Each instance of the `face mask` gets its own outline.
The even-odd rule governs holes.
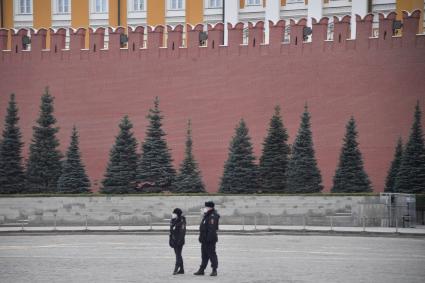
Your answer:
[[[204,214],[208,212],[209,210],[209,208],[205,207],[204,209],[203,207],[203,212]]]
[[[173,213],[172,213],[171,217],[172,219],[176,219],[177,218],[177,214]]]

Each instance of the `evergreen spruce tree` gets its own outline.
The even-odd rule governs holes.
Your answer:
[[[254,163],[255,159],[253,152],[253,148],[246,124],[242,118],[240,122],[236,128],[236,132],[230,144],[228,158],[224,166],[224,172],[221,181],[219,192],[224,193],[255,193],[258,189],[258,169],[256,164]]]
[[[2,140],[0,136],[0,184],[6,184],[6,179],[5,172],[3,168],[2,161],[3,163],[1,149]],[[0,187],[0,193],[7,193],[6,190],[5,190]]]
[[[62,173],[58,181],[58,191],[61,193],[86,193],[90,192],[90,183],[89,179],[86,174],[84,166],[81,160],[81,155],[79,147],[79,138],[77,130],[74,125],[72,132],[70,144],[68,150],[66,154],[66,158],[62,164]]]
[[[196,193],[205,192],[205,189],[197,163],[193,155],[192,150],[192,143],[191,124],[190,119],[188,123],[186,146],[185,153],[185,157],[182,163],[181,162],[179,173],[176,178],[175,185],[175,191],[182,193]]]
[[[344,142],[339,159],[339,164],[333,179],[333,186],[330,192],[337,193],[348,193],[371,192],[372,190],[368,176],[365,172],[361,153],[358,146],[357,138],[358,134],[355,121],[352,116],[346,127],[346,133],[344,138]]]
[[[394,190],[395,180],[400,167],[403,151],[403,147],[402,140],[403,139],[399,138],[396,146],[393,160],[391,164],[390,168],[389,168],[384,191],[387,192],[392,193],[396,192]]]
[[[409,138],[403,152],[402,159],[395,183],[394,190],[395,192],[404,193],[425,193],[425,147],[421,123],[421,110],[418,102],[415,109],[414,120]]]
[[[26,179],[27,183],[26,188],[26,192],[31,193],[47,193],[56,192],[57,188],[57,182],[61,174],[61,161],[62,155],[59,150],[59,141],[56,136],[59,128],[55,126],[56,120],[53,114],[54,109],[53,104],[54,99],[49,92],[47,86],[41,98],[40,114],[37,120],[37,125],[33,127],[33,137],[30,145],[29,156],[26,173]]]
[[[280,113],[280,108],[276,106],[274,115],[271,119],[267,137],[265,139],[263,145],[263,150],[259,165],[259,184],[262,192],[282,192],[285,190],[286,180],[286,172],[288,164],[288,160],[290,151],[288,144],[287,145],[288,136],[287,132],[283,125],[282,119]]]
[[[21,140],[22,136],[18,124],[19,118],[17,105],[15,101],[15,95],[11,94],[6,116],[4,128],[0,142],[0,193],[11,194],[19,193],[24,189],[25,183],[25,177],[22,162],[22,149],[23,143]]]
[[[6,179],[2,163],[2,161],[3,163],[2,158],[1,148],[2,140],[0,135],[0,184],[6,184]],[[0,188],[0,193],[6,193],[5,190],[1,189],[1,186]]]
[[[142,155],[138,165],[137,176],[138,181],[143,184],[147,183],[151,186],[143,190],[146,192],[172,191],[172,185],[175,179],[176,173],[175,169],[173,167],[171,154],[165,139],[165,133],[162,129],[162,121],[163,117],[159,108],[159,99],[157,96],[154,101],[154,108],[149,110],[149,113],[147,117],[149,120],[149,125],[146,132],[146,136],[142,146]]]
[[[291,193],[313,193],[320,192],[323,188],[321,174],[316,162],[311,130],[310,115],[306,104],[304,112],[301,118],[301,124],[294,142],[291,149],[291,157],[288,164],[287,173],[287,183],[286,192]]]
[[[138,157],[136,152],[137,148],[137,141],[131,130],[133,126],[128,116],[124,116],[119,125],[120,131],[110,152],[109,160],[102,184],[101,192],[109,194],[121,194],[134,192],[136,184],[137,165]]]

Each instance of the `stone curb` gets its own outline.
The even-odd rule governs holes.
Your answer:
[[[221,230],[218,234],[225,235],[261,236],[284,235],[294,235],[317,236],[353,236],[376,237],[392,237],[421,238],[425,237],[425,230],[413,233],[405,232],[397,232],[361,231],[346,231],[324,230],[285,229],[258,229],[256,230]],[[15,236],[24,235],[28,236],[61,235],[168,235],[169,230],[167,229],[142,230],[138,229],[130,230],[132,229],[120,230],[116,229],[94,230],[90,229],[86,230],[77,229],[73,230],[72,229],[66,230],[55,230],[43,230],[5,231],[0,231],[0,236]],[[188,230],[187,235],[198,235],[197,231],[193,230]]]

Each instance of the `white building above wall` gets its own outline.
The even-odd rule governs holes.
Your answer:
[[[108,1],[109,0],[90,0],[89,26],[96,28],[101,26],[106,27],[109,25]]]
[[[221,9],[223,6],[223,0],[204,0],[204,5],[205,9]]]
[[[51,1],[52,13],[52,28],[58,28],[62,27],[66,28],[71,26],[71,0],[53,0]]]
[[[108,5],[109,0],[90,0],[89,11],[90,9],[89,18],[89,25],[94,29],[101,27],[105,27],[104,48],[108,47],[109,38],[108,31],[107,27],[109,26],[109,3]]]
[[[305,5],[304,1],[297,1],[289,2],[289,0],[287,0],[287,2],[285,6],[281,8],[280,13],[280,19],[282,19],[288,21],[291,19],[298,20],[302,18],[307,18],[307,12],[308,14],[307,5]]]
[[[147,11],[146,0],[128,0],[127,3],[127,24],[130,26],[135,26],[146,25],[147,23]]]
[[[223,0],[203,0],[204,2],[204,12],[203,16],[204,20],[204,23],[209,24],[213,24],[219,22],[224,22],[223,9]]]
[[[266,10],[263,6],[262,1],[258,0],[257,1],[253,0],[246,0],[245,4],[245,8],[239,9],[239,21],[246,22],[250,21],[251,22],[264,21],[265,17],[265,10]]]
[[[186,6],[185,4],[185,0],[164,0],[167,1],[166,6],[166,10],[165,21],[167,25],[175,26],[179,24],[180,24],[184,25],[186,21],[186,12],[185,10]]]
[[[33,26],[33,1],[31,0],[14,0],[13,3],[13,8],[14,14],[13,12],[14,22],[14,28],[24,28],[22,27],[28,28]]]
[[[185,10],[185,0],[166,0],[167,2],[167,10]]]

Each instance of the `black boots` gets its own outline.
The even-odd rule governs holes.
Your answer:
[[[217,276],[217,269],[213,269],[210,275],[211,276]]]
[[[204,274],[204,269],[200,268],[197,272],[194,273],[194,275],[204,275],[205,273]],[[210,275],[211,276],[217,276],[217,269],[213,269]]]
[[[204,275],[204,269],[200,268],[197,272],[194,273],[194,275]]]
[[[184,270],[183,266],[180,266],[180,269],[178,265],[176,265],[174,271],[173,270],[173,275],[182,274],[184,274]]]

